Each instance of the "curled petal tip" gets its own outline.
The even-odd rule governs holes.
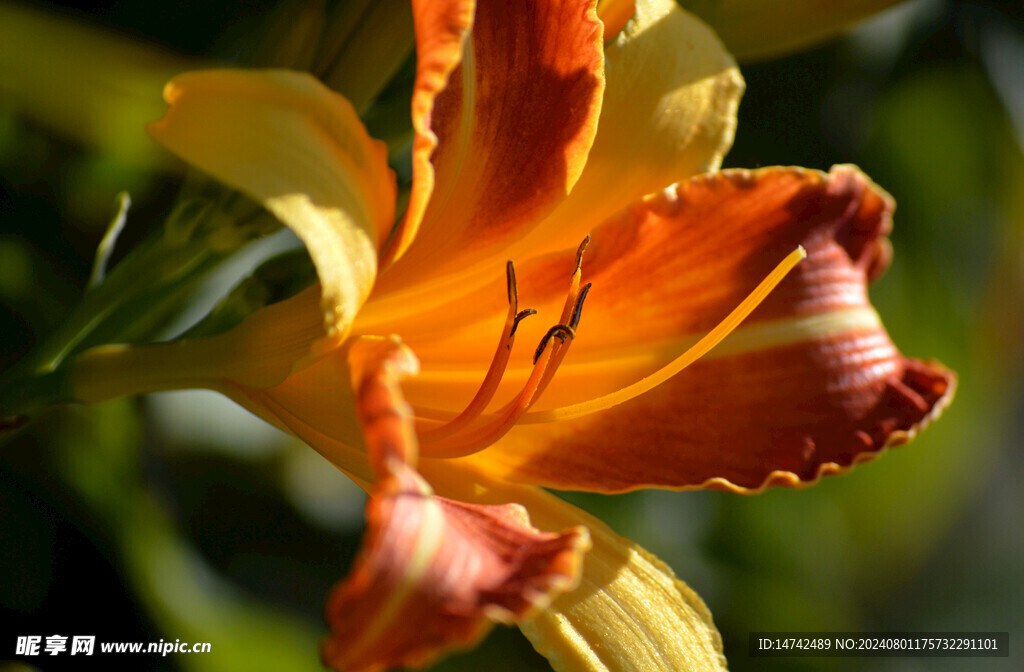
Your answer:
[[[428,664],[448,651],[473,645],[489,628],[493,621],[515,624],[548,606],[554,597],[574,588],[580,579],[583,553],[591,546],[586,528],[576,527],[557,534],[542,532],[530,526],[524,508],[512,505],[475,505],[433,496],[421,478],[409,466],[390,463],[397,471],[379,483],[367,507],[368,528],[363,549],[351,574],[331,592],[325,614],[332,633],[322,645],[323,662],[335,669],[357,672]]]

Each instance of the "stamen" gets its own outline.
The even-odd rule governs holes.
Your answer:
[[[539,395],[542,382],[551,377],[545,375],[551,367],[552,362],[558,351],[563,351],[567,348],[550,348],[538,347],[539,360],[535,365],[527,382],[521,391],[512,401],[497,412],[496,419],[473,430],[466,431],[456,436],[446,433],[446,441],[434,436],[424,439],[425,433],[421,434],[421,452],[430,457],[454,458],[471,454],[495,442],[507,433],[529,409]],[[553,337],[563,338],[569,334],[564,325],[555,325],[542,340],[542,345],[546,345]]]
[[[618,405],[650,390],[671,378],[711,350],[735,329],[767,296],[797,264],[808,255],[801,245],[776,266],[768,276],[724,319],[694,345],[673,361],[661,369],[633,384],[607,395],[581,403],[545,411],[525,414],[519,421],[523,424],[559,421],[578,417]]]
[[[510,259],[506,266],[507,292],[509,305],[505,324],[490,366],[475,396],[466,408],[457,416],[449,422],[438,427],[420,432],[420,442],[438,441],[452,435],[465,427],[480,415],[493,398],[507,366],[514,341],[515,332],[520,321],[537,312],[533,309],[526,309],[517,313],[518,296],[514,264]]]
[[[576,261],[560,322],[549,329],[541,339],[533,358],[534,367],[529,378],[519,394],[492,416],[494,420],[476,428],[453,435],[479,416],[482,409],[478,403],[483,391],[483,387],[468,408],[453,421],[439,428],[420,433],[421,446],[430,457],[457,457],[467,455],[495,442],[510,430],[538,399],[553,378],[555,372],[568,352],[568,346],[576,335],[575,329],[579,325],[583,303],[590,289],[590,283],[580,289],[582,255],[590,239],[588,234],[577,250]],[[509,264],[509,286],[510,314],[515,301],[514,272]],[[492,375],[499,358],[497,354],[485,383],[496,388],[500,380],[489,381],[493,378],[500,379],[500,375]],[[520,314],[513,319],[510,334],[514,333]],[[483,407],[495,393],[492,388]],[[507,351],[502,359],[504,365],[509,357]],[[470,408],[474,408],[474,414],[469,415]]]

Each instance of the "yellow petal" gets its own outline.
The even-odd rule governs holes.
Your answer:
[[[395,188],[394,178],[387,166],[385,146],[370,139],[350,104],[307,75],[283,71],[250,72],[226,70],[189,73],[173,80],[164,91],[170,107],[162,120],[149,126],[152,136],[180,157],[258,200],[305,242],[321,280],[324,324],[328,335],[341,338],[347,331],[373,284],[376,274],[376,257],[393,224]]]
[[[717,169],[732,143],[743,82],[736,65],[717,37],[704,23],[680,9],[673,0],[644,0],[636,2],[636,13],[605,52],[606,87],[597,135],[583,172],[572,192],[536,231],[512,250],[531,253],[575,246],[593,227],[639,198],[688,177]]]
[[[613,672],[623,670],[642,670],[649,672],[688,670],[692,672],[726,670],[726,664],[720,636],[703,601],[662,562],[639,547],[602,526],[601,539],[594,539],[595,546],[585,559],[583,580],[577,590],[561,598],[538,617],[519,627],[557,672]],[[593,538],[595,528],[588,523]]]
[[[736,58],[746,62],[780,55],[828,39],[850,24],[895,4],[899,0],[834,0],[830,2],[803,0],[780,2],[776,0],[681,0],[681,5],[709,23]]]
[[[649,672],[726,670],[721,640],[706,606],[690,588],[677,579],[668,567],[634,543],[615,534],[604,523],[560,499],[537,488],[518,486],[495,480],[472,468],[465,460],[421,460],[420,469],[440,495],[480,503],[512,501],[525,505],[535,526],[552,531],[582,524],[589,529],[593,546],[584,559],[583,574],[579,588],[556,599],[546,611],[520,627],[541,654],[545,656],[557,672],[642,670]]]

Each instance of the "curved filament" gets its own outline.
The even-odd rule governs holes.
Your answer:
[[[452,435],[464,428],[479,416],[490,402],[497,390],[508,363],[515,337],[516,328],[521,320],[537,312],[533,309],[527,309],[517,313],[518,297],[514,265],[510,259],[506,266],[506,271],[508,298],[508,310],[504,327],[490,366],[481,385],[473,399],[461,413],[449,422],[441,426],[420,432],[420,442],[438,441]]]
[[[513,263],[508,263],[509,308],[504,329],[495,356],[479,390],[465,410],[448,423],[420,433],[420,443],[423,454],[432,457],[458,457],[473,453],[495,442],[507,433],[530,409],[547,387],[567,353],[580,321],[583,303],[591,287],[590,283],[580,288],[582,255],[590,239],[589,234],[578,248],[575,267],[570,279],[570,287],[562,310],[560,322],[550,328],[541,340],[535,353],[533,370],[521,391],[507,404],[483,421],[475,423],[492,399],[499,385],[510,356],[515,330],[519,320],[535,311],[516,313],[517,301]]]

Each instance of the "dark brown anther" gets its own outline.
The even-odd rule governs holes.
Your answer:
[[[563,342],[568,338],[575,338],[575,332],[573,328],[568,325],[562,324],[557,324],[549,329],[541,340],[535,352],[533,363],[536,364],[547,345],[553,337],[557,337]]]
[[[593,283],[588,283],[582,287],[575,303],[571,318],[568,325],[573,329],[577,328],[580,322],[583,304]]]
[[[507,293],[509,305],[516,307],[518,299],[517,286],[513,260],[508,260],[506,264]]]
[[[511,345],[511,340],[514,336],[520,321],[529,316],[534,315],[538,312],[534,309],[530,308],[519,312],[514,319],[512,328],[509,334],[509,341]]]
[[[576,256],[574,272],[580,269],[582,262],[583,254],[591,239],[591,237],[588,233],[579,246],[577,252]]]

